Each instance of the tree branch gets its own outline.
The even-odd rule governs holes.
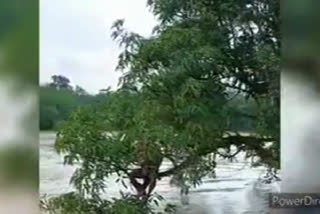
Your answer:
[[[181,170],[188,166],[188,165],[194,161],[194,159],[190,157],[189,158],[182,162],[181,164],[177,165],[170,169],[166,171],[158,173],[158,178],[160,178],[172,175],[173,174],[177,171]]]
[[[234,153],[230,155],[228,154],[223,154],[216,151],[215,151],[216,149],[197,154],[197,157],[204,156],[209,154],[215,152],[220,155],[221,156],[226,158],[230,158],[234,157],[247,147],[251,147],[257,143],[265,142],[274,141],[274,139],[269,137],[264,137],[252,136],[245,136],[241,135],[237,132],[236,135],[229,135],[225,137],[222,137],[222,140],[225,141],[226,145],[239,145],[238,150]],[[177,171],[181,170],[187,167],[195,161],[195,157],[194,156],[190,156],[181,163],[163,172],[158,173],[158,178],[169,176],[173,174]]]
[[[242,147],[238,147],[238,149],[235,153],[231,154],[223,154],[217,151],[216,152],[216,153],[224,158],[233,158],[234,157],[241,152],[244,148],[244,146],[240,146]]]

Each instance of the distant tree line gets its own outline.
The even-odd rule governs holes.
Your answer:
[[[60,75],[53,75],[51,78],[51,82],[44,85],[40,86],[40,130],[54,130],[59,123],[67,120],[70,114],[75,110],[82,106],[90,104],[95,104],[105,101],[110,89],[102,89],[99,94],[93,95],[89,94],[85,89],[77,85],[74,87],[70,85],[70,81],[67,77]],[[252,120],[248,119],[248,112],[251,112],[253,116],[257,111],[254,101],[248,102],[244,96],[235,96],[230,102],[231,105],[237,106],[238,111],[232,113],[232,115],[229,115],[231,131],[253,131],[256,125],[253,119]]]
[[[80,86],[76,85],[75,87],[70,86],[70,81],[67,77],[60,75],[54,75],[51,77],[52,81],[50,83],[40,86],[40,130],[51,130],[55,129],[58,124],[68,119],[71,112],[82,106],[102,102],[105,98],[109,89],[105,89],[101,90],[99,94],[95,95],[91,95],[84,89]]]

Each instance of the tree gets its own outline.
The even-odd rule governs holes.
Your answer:
[[[59,115],[57,110],[55,107],[55,106],[44,105],[40,105],[40,129],[43,130],[50,130],[54,128],[57,121],[57,119]]]
[[[187,193],[189,188],[201,184],[201,179],[215,169],[215,154],[227,158],[232,158],[240,152],[245,151],[250,156],[258,156],[263,165],[279,168],[279,67],[280,44],[279,21],[279,3],[275,1],[257,0],[231,0],[217,1],[207,0],[191,1],[148,0],[148,4],[160,22],[153,36],[145,38],[125,30],[123,20],[115,21],[113,36],[125,50],[120,54],[118,68],[124,72],[120,82],[122,88],[116,92],[110,93],[108,101],[98,106],[81,109],[75,113],[59,132],[56,145],[58,151],[66,153],[65,162],[72,165],[81,159],[81,167],[77,170],[72,179],[79,193],[100,199],[100,193],[105,187],[104,179],[116,173],[123,183],[129,182],[136,190],[135,197],[141,201],[146,201],[152,194],[157,181],[163,177],[170,176],[175,184],[181,187],[182,193]],[[233,128],[236,114],[256,124],[253,135],[242,135]],[[253,105],[256,110],[241,108],[231,100],[244,96]],[[169,161],[172,167],[164,171],[159,169],[163,161]],[[230,149],[232,145],[238,148],[233,154]],[[267,142],[274,142],[267,148]],[[142,178],[142,183],[137,181]]]
[[[111,91],[111,87],[109,86],[106,88],[104,88],[99,90],[99,94],[107,94]]]
[[[57,124],[62,121],[67,119],[71,111],[77,107],[77,98],[72,91],[64,90],[59,90],[52,87],[41,86],[40,89],[40,130],[49,130],[55,128]]]
[[[123,26],[123,20],[115,22],[113,36],[125,49],[119,58],[119,69],[125,71],[122,80],[123,86],[128,88],[141,85],[144,90],[148,90],[154,98],[160,99],[162,94],[171,94],[176,92],[179,82],[192,80],[195,84],[201,84],[208,88],[212,85],[220,86],[225,93],[236,92],[240,96],[244,95],[255,100],[258,109],[255,115],[246,114],[248,120],[254,118],[257,123],[257,131],[264,136],[271,136],[275,139],[271,153],[273,158],[263,160],[274,167],[279,167],[279,120],[280,98],[279,94],[280,62],[279,2],[261,0],[249,1],[245,0],[241,1],[230,0],[226,1],[213,1],[209,0],[191,1],[169,1],[151,0],[147,2],[161,23],[155,29],[155,35],[150,38],[143,38],[136,34],[127,32]]]
[[[72,86],[68,85],[70,84],[70,80],[66,77],[61,75],[54,75],[50,78],[52,78],[52,84],[51,82],[50,86],[57,89],[58,90],[72,90]]]
[[[77,85],[73,91],[72,88],[69,84],[68,78],[54,75],[52,78],[54,81],[43,86],[40,86],[40,130],[51,130],[55,128],[58,124],[68,119],[71,112],[75,110],[81,106],[89,105],[105,100],[106,96],[98,95],[90,95],[81,87]]]

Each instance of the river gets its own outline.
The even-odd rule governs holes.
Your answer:
[[[218,162],[216,170],[216,178],[205,178],[202,185],[196,188],[191,190],[188,196],[181,198],[178,189],[169,184],[169,179],[163,179],[158,182],[155,192],[163,196],[168,202],[177,204],[179,207],[178,214],[265,214],[270,213],[267,200],[269,191],[277,191],[278,184],[262,184],[257,179],[266,173],[264,167],[256,168],[250,168],[250,160],[243,159],[243,154],[239,154],[237,161],[231,162],[222,160]],[[69,180],[76,167],[63,165],[63,158],[56,153],[54,149],[55,133],[51,132],[40,132],[40,195],[53,196],[72,191],[73,187],[69,184]],[[108,182],[107,196],[115,196],[119,195],[119,190],[123,189],[122,185],[114,182],[111,178]]]

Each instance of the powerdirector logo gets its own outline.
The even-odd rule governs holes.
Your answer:
[[[320,193],[311,194],[305,193],[270,193],[269,196],[269,206],[272,208],[320,208]]]

